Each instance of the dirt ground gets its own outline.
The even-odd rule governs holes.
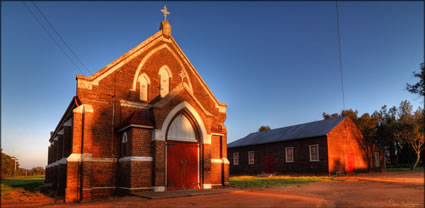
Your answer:
[[[54,199],[41,193],[36,193],[22,189],[20,190],[11,191],[6,193],[1,193],[2,197],[1,198],[1,207],[35,207],[44,205],[48,204],[52,204],[56,201]]]
[[[51,207],[144,207],[148,208],[165,207],[264,207],[375,207],[424,207],[424,172],[392,172],[390,173],[372,173],[341,177],[345,181],[339,181],[319,182],[302,185],[293,185],[280,187],[261,189],[234,189],[230,192],[210,195],[162,199],[146,199],[135,196],[116,197],[88,202],[67,204],[56,204],[48,201],[43,205],[39,203],[32,204],[32,206]],[[28,207],[27,202],[2,201],[2,207]]]

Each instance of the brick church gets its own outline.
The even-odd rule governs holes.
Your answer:
[[[64,195],[66,202],[79,201],[121,193],[144,191],[160,192],[184,189],[210,189],[228,184],[229,170],[229,162],[227,158],[227,133],[224,123],[226,119],[226,104],[219,102],[200,76],[171,35],[171,27],[168,20],[161,21],[159,31],[96,73],[90,76],[77,75],[76,94],[71,100],[56,128],[51,133],[48,151],[48,164],[46,168],[46,183],[50,184],[60,195]],[[164,6],[164,16],[168,13]]]

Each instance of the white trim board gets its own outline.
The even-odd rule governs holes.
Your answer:
[[[144,103],[136,102],[125,100],[120,100],[120,106],[123,107],[127,107],[139,109],[149,109],[153,106],[152,105]]]
[[[121,132],[131,127],[138,128],[149,129],[153,129],[153,126],[142,125],[134,124],[130,124],[118,130],[117,132]]]
[[[124,157],[119,159],[119,162],[128,162],[139,161],[150,162],[154,159],[152,157],[148,157],[136,156],[127,156],[129,157]]]
[[[116,158],[93,158],[91,153],[87,153],[81,154],[77,153],[73,153],[67,158],[67,162],[78,162],[82,161],[93,162],[115,162],[117,161]]]

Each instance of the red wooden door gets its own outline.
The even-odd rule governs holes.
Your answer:
[[[276,172],[274,170],[274,156],[270,154],[271,155],[264,155],[264,172],[267,173],[272,173]]]
[[[169,141],[167,143],[167,190],[193,189],[198,189],[198,149],[199,145],[196,143],[179,142]]]
[[[354,154],[352,153],[348,153],[346,157],[347,157],[346,162],[347,163],[346,166],[346,172],[353,172],[354,168]]]

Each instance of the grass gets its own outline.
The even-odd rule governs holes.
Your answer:
[[[297,185],[311,183],[315,182],[330,181],[343,181],[342,179],[338,179],[334,177],[318,176],[301,176],[297,177],[285,176],[260,177],[251,176],[234,176],[230,178],[230,185],[239,188],[265,188],[281,186],[292,185]]]
[[[5,193],[16,190],[25,190],[33,192],[34,192],[38,191],[36,189],[44,183],[45,177],[44,175],[40,176],[24,176],[13,178],[14,177],[10,178],[1,179],[1,191],[2,195],[6,196],[6,194]]]

